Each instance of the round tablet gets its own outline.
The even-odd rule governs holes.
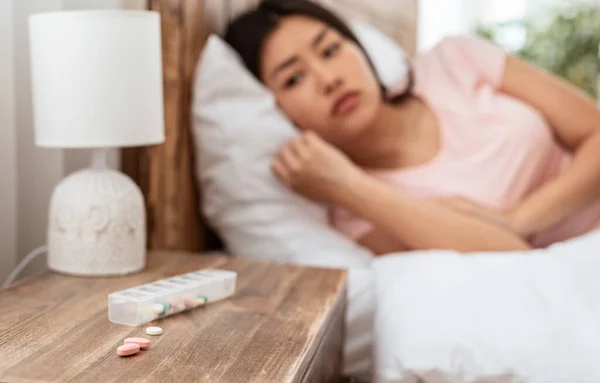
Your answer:
[[[158,335],[162,334],[163,331],[162,328],[156,326],[146,327],[146,333],[149,335]]]
[[[126,338],[124,341],[124,344],[135,344],[139,345],[140,348],[147,348],[150,346],[150,342],[148,339],[139,337],[134,337],[130,338]]]
[[[117,354],[120,356],[128,356],[136,354],[140,351],[140,347],[138,344],[134,343],[127,343],[129,344],[124,344],[118,347],[117,350]]]

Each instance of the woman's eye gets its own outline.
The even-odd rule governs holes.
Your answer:
[[[340,43],[335,43],[328,46],[323,53],[323,56],[329,58],[327,57],[331,57],[334,55],[339,51],[340,47]]]
[[[300,82],[302,78],[302,74],[300,73],[296,73],[287,79],[284,85],[285,88],[290,88],[296,85]]]

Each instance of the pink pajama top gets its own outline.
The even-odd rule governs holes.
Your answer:
[[[415,80],[414,93],[427,102],[435,114],[439,123],[441,142],[440,150],[434,159],[422,165],[393,170],[366,170],[373,176],[400,189],[421,197],[438,196],[463,196],[488,206],[504,209],[512,208],[543,184],[553,179],[569,164],[571,155],[559,145],[543,116],[531,106],[498,91],[503,75],[507,54],[503,49],[478,37],[448,37],[432,49],[414,60],[413,65]],[[583,234],[600,226],[600,204],[595,204],[536,234],[532,246],[542,247]],[[349,211],[334,206],[332,213],[332,224],[352,239],[358,240],[375,228],[372,224]]]

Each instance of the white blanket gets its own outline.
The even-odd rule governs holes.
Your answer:
[[[440,382],[460,381],[471,382],[483,377],[494,377],[509,374],[517,378],[509,381],[539,383],[583,383],[600,382],[600,230],[545,249],[526,252],[492,253],[464,255],[448,251],[412,252],[378,258],[373,264],[376,282],[377,310],[375,317],[375,380],[379,382],[418,382],[416,376],[427,377],[436,371],[447,380],[421,380]],[[453,381],[450,376],[462,378]]]

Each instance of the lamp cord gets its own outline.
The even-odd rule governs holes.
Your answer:
[[[48,249],[47,245],[42,245],[29,253],[17,266],[11,273],[5,281],[2,286],[3,289],[9,287],[23,269],[34,259],[41,254],[46,253]]]

